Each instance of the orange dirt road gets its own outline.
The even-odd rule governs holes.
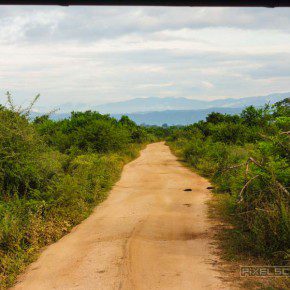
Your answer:
[[[212,241],[210,237],[211,225],[207,217],[207,207],[205,203],[211,195],[206,188],[210,185],[205,179],[192,172],[180,164],[164,142],[149,144],[141,153],[140,157],[125,166],[121,178],[111,191],[107,200],[97,207],[89,218],[73,229],[71,233],[45,249],[40,256],[19,279],[18,284],[12,289],[23,290],[77,289],[94,290],[168,290],[228,289],[228,285],[220,280],[221,273],[217,272],[216,265],[217,257],[213,254]],[[193,191],[183,191],[190,187]]]

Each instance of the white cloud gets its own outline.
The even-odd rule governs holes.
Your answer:
[[[86,102],[95,104],[137,97],[166,96],[202,98],[237,97],[266,94],[276,91],[289,91],[290,69],[290,9],[241,9],[219,8],[168,8],[116,7],[5,7],[0,12],[0,89],[2,94],[7,90],[12,91],[20,103],[37,93],[42,93],[41,104],[45,106],[55,106],[64,102]]]

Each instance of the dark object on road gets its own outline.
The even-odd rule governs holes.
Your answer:
[[[184,191],[192,191],[192,189],[191,188],[188,188],[184,189]]]
[[[206,188],[210,190],[214,189],[214,187],[213,186],[209,186],[209,187]]]

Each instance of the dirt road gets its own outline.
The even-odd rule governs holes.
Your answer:
[[[65,289],[107,290],[121,289],[126,290],[176,289],[180,290],[215,289],[226,289],[225,284],[217,277],[221,275],[215,268],[216,257],[212,254],[210,232],[210,224],[207,218],[206,207],[205,203],[211,193],[206,189],[209,184],[206,180],[182,166],[163,143],[156,143],[147,146],[141,153],[140,157],[124,167],[121,179],[114,187],[107,200],[97,207],[92,215],[69,234],[56,243],[50,246],[44,251],[36,262],[31,265],[14,289],[36,290]],[[193,191],[183,191],[190,187]]]

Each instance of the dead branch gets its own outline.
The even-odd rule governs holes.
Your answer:
[[[8,104],[12,111],[15,111],[16,109],[12,99],[11,93],[8,91],[7,90],[6,97],[7,95],[7,100]]]
[[[247,177],[249,172],[249,163],[251,162],[260,168],[264,170],[266,170],[261,164],[252,157],[249,157],[245,164],[243,163],[231,166],[222,170],[221,172],[241,167],[241,166],[246,165],[245,172],[245,177],[246,181],[243,187],[239,193],[239,203],[243,201],[243,194],[245,190],[253,180],[260,176],[259,174],[255,176],[248,180],[247,181]],[[290,194],[288,190],[279,182],[276,179],[275,182],[280,189],[286,194],[289,196]]]
[[[287,132],[281,132],[280,135],[290,135],[290,131],[285,131]]]
[[[266,212],[269,213],[274,212],[274,210],[268,210],[260,208],[257,208],[256,206],[255,210],[260,211]]]
[[[289,192],[280,182],[276,181],[275,182],[280,189],[286,194],[289,196],[290,194]]]
[[[245,184],[241,190],[239,194],[239,203],[243,201],[243,194],[245,190],[254,179],[255,179],[259,176],[260,176],[259,174],[255,176],[248,180]]]
[[[33,100],[32,100],[27,108],[23,109],[21,113],[28,117],[30,114],[33,107],[40,97],[40,94],[39,94],[35,96]]]
[[[234,165],[226,168],[222,170],[220,171],[223,172],[233,169],[241,167],[245,164],[243,163],[235,165]]]
[[[268,136],[261,134],[259,134],[261,137],[274,143],[276,143],[289,153],[289,148],[283,144],[283,143],[278,140],[273,140],[273,138],[271,138]],[[289,135],[290,133],[290,131],[286,132],[282,132],[278,134],[282,135]]]
[[[245,177],[247,179],[249,168],[249,163],[247,160],[246,164]]]
[[[252,162],[259,167],[263,169],[264,169],[262,165],[253,158],[251,157],[250,156],[247,162],[250,161]]]
[[[250,213],[256,210],[254,209],[246,211],[238,213],[237,214],[237,215],[241,215]],[[236,213],[232,214],[230,215],[236,215]]]

